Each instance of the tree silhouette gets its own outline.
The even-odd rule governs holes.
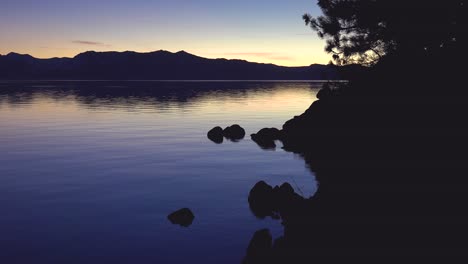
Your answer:
[[[318,4],[322,10],[323,16],[313,17],[307,13],[303,17],[304,21],[316,31],[320,37],[326,40],[326,51],[332,54],[335,61],[339,64],[357,63],[370,65],[374,64],[386,56],[392,54],[425,57],[441,53],[445,54],[454,50],[466,30],[464,20],[465,0],[425,1],[409,1],[397,0],[389,1],[367,0],[319,0]]]

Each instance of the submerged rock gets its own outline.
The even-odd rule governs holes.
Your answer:
[[[217,126],[212,129],[207,133],[207,137],[212,141],[218,144],[221,144],[223,141],[223,130],[221,127]]]
[[[186,208],[183,208],[168,215],[168,217],[169,221],[173,224],[177,224],[184,227],[187,227],[191,225],[195,217],[193,213],[190,209]]]
[[[234,141],[239,140],[244,138],[246,133],[244,129],[240,126],[238,124],[234,124],[234,125],[227,127],[223,130],[223,134],[226,138]]]

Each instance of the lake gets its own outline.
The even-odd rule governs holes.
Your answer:
[[[317,187],[315,177],[299,156],[283,151],[280,144],[275,150],[264,151],[251,140],[249,135],[265,127],[281,127],[285,121],[304,112],[315,99],[322,82],[166,82],[130,81],[126,82],[98,81],[34,81],[28,82],[0,82],[0,263],[172,263],[240,263],[254,232],[267,227],[276,239],[283,231],[280,221],[256,218],[249,209],[247,198],[250,190],[256,182],[263,180],[272,185],[290,182],[296,191],[306,197],[313,196]],[[215,144],[206,137],[206,132],[215,126],[224,127],[239,123],[247,132],[246,138],[238,142],[225,141],[221,144]],[[195,213],[195,221],[187,228],[171,224],[167,218],[167,214],[184,207],[190,208]]]

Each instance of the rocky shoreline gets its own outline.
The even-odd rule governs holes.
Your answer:
[[[468,112],[464,97],[435,96],[434,90],[428,90],[422,93],[418,85],[403,96],[393,93],[390,87],[397,84],[390,81],[377,91],[370,88],[382,83],[376,79],[363,82],[355,81],[350,85],[332,86],[328,83],[318,94],[318,99],[302,114],[287,121],[281,128],[265,128],[251,135],[251,139],[262,149],[275,149],[277,141],[281,141],[284,150],[298,154],[304,158],[306,165],[314,174],[319,184],[318,190],[313,197],[303,197],[295,192],[289,183],[274,187],[263,181],[258,182],[251,190],[248,199],[251,212],[260,219],[269,217],[280,220],[284,227],[284,236],[274,239],[267,229],[255,233],[249,245],[243,263],[300,263],[316,261],[333,263],[352,260],[374,262],[377,255],[380,261],[398,261],[409,259],[420,261],[432,260],[435,247],[445,262],[452,256],[465,254],[459,242],[468,236],[468,212],[463,209],[468,198],[468,162],[468,124],[463,121],[463,113]],[[232,129],[216,127],[208,133],[208,138],[217,143],[222,142],[223,137],[235,141],[245,137],[245,131],[239,125],[232,125],[238,137],[224,135]]]
[[[463,238],[468,236],[468,213],[462,209],[468,198],[466,173],[468,169],[466,152],[459,152],[468,147],[467,123],[460,123],[460,108],[464,108],[466,104],[452,104],[457,101],[440,102],[445,98],[420,97],[389,97],[384,94],[363,93],[352,87],[341,90],[325,87],[319,94],[319,99],[304,113],[286,122],[281,129],[267,128],[252,135],[252,139],[262,148],[273,146],[275,140],[281,140],[285,150],[300,154],[319,182],[319,189],[313,197],[302,197],[289,188],[287,183],[273,187],[264,182],[257,183],[250,192],[249,203],[252,210],[258,217],[269,217],[282,220],[285,235],[273,241],[268,231],[261,230],[255,234],[249,246],[244,263],[272,263],[337,262],[355,260],[367,262],[377,261],[430,260],[436,255],[446,261],[466,252],[458,249]]]

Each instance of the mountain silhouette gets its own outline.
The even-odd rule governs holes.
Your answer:
[[[303,67],[285,67],[272,64],[254,63],[243,60],[209,59],[201,57],[182,51],[174,53],[161,50],[147,53],[140,53],[128,51],[124,52],[98,52],[90,51],[79,54],[73,58],[62,58],[40,59],[27,55],[12,53],[5,55],[0,55],[0,79],[5,80],[333,80],[344,79],[345,72],[351,72],[344,68],[354,67],[353,72],[357,66],[340,67],[332,65],[325,65],[315,64]]]

